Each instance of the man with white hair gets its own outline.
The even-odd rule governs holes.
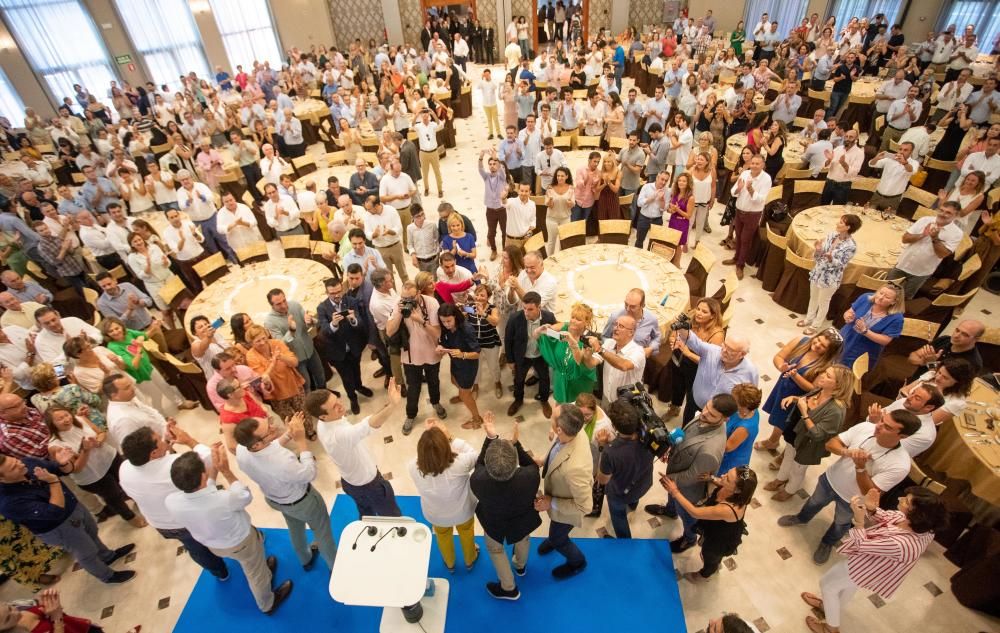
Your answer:
[[[280,125],[278,130],[282,137],[284,144],[284,151],[291,158],[302,157],[305,153],[305,143],[302,130],[302,124],[300,120],[294,116],[294,111],[290,106],[283,109],[284,118]]]
[[[4,291],[0,293],[0,305],[4,310],[3,314],[0,318],[0,326],[4,327],[11,326],[18,326],[28,330],[32,329],[35,325],[34,312],[44,306],[42,304],[32,301],[25,301],[23,302],[8,291]]]
[[[198,226],[204,239],[202,246],[208,253],[213,254],[220,251],[230,262],[239,263],[224,234],[220,233],[217,228],[215,195],[205,183],[195,182],[190,171],[186,170],[181,170],[176,173],[181,186],[177,191],[177,201],[181,210],[187,213],[190,220]]]
[[[30,279],[26,279],[16,272],[8,269],[0,273],[0,279],[9,293],[21,301],[32,301],[41,304],[49,304],[53,299],[52,293],[45,289],[36,282]]]
[[[274,147],[270,144],[265,144],[261,147],[264,156],[260,161],[260,169],[263,180],[267,183],[271,183],[276,185],[280,182],[280,178],[286,169],[290,169],[289,163],[275,153]],[[248,187],[256,186],[256,183],[247,183]]]
[[[555,300],[558,283],[556,277],[544,270],[543,258],[536,252],[529,252],[524,257],[524,268],[517,278],[511,278],[509,288],[513,289],[519,301],[523,298],[526,293],[533,291],[538,293],[541,298],[541,308],[552,312],[556,311]]]
[[[617,317],[613,325],[612,336],[604,339],[603,345],[595,336],[587,339],[595,354],[604,363],[602,383],[602,405],[605,409],[618,398],[618,388],[641,382],[646,362],[646,356],[642,348],[634,340],[637,324],[635,318],[626,313]]]
[[[265,200],[263,204],[263,209],[267,223],[273,228],[279,237],[303,234],[304,230],[301,225],[300,218],[300,210],[297,204],[290,196],[279,193],[278,187],[272,183],[268,183],[265,187]]]
[[[759,376],[757,368],[747,357],[750,349],[750,342],[746,338],[730,332],[721,346],[701,341],[693,331],[688,330],[686,336],[678,335],[673,347],[679,350],[687,349],[701,357],[692,387],[687,393],[683,418],[685,424],[693,418],[698,410],[702,410],[713,396],[723,393],[729,394],[736,385],[742,383],[758,384]]]
[[[333,220],[340,222],[349,230],[355,228],[364,229],[367,211],[363,206],[354,204],[350,196],[346,193],[341,195],[337,199],[337,209],[333,215]]]

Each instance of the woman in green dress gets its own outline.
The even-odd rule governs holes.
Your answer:
[[[48,573],[51,565],[62,556],[63,551],[58,548],[52,548],[44,544],[25,528],[0,516],[0,573],[27,588],[34,589],[41,585],[52,585],[60,576]]]
[[[737,58],[739,59],[741,63],[744,61],[742,47],[746,37],[744,22],[740,21],[737,25],[736,29],[731,33],[730,42],[731,47],[735,50]]]
[[[27,258],[22,247],[20,234],[16,232],[0,232],[0,263],[6,266],[20,275],[25,275],[27,271]]]
[[[599,361],[594,355],[592,347],[584,340],[580,340],[593,328],[593,310],[584,303],[577,303],[572,307],[570,320],[566,323],[556,323],[538,328],[533,335],[538,338],[538,347],[542,356],[553,371],[553,396],[558,404],[573,403],[579,394],[593,391],[597,377],[596,367]]]

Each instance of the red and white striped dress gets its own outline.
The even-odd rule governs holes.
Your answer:
[[[860,587],[872,591],[886,600],[891,597],[933,539],[933,532],[917,533],[897,526],[907,518],[902,512],[876,509],[873,516],[875,524],[868,528],[852,528],[838,552],[848,557],[847,563],[850,579]]]

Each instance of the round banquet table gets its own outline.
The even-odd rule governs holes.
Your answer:
[[[572,305],[579,302],[587,303],[595,312],[594,329],[601,330],[611,313],[623,308],[625,294],[632,288],[641,288],[647,293],[646,305],[656,316],[662,328],[666,328],[689,305],[689,288],[682,271],[659,255],[629,246],[609,244],[592,244],[562,250],[545,260],[545,270],[554,275],[558,281],[556,300],[556,317],[561,321],[569,320]],[[623,259],[619,267],[619,255]],[[661,304],[666,296],[665,305]]]
[[[294,258],[284,258],[245,265],[232,271],[208,286],[194,298],[187,311],[188,331],[192,317],[202,315],[213,321],[220,316],[226,321],[219,331],[225,339],[232,340],[229,318],[235,313],[242,312],[249,314],[255,323],[260,324],[271,309],[266,296],[269,290],[276,288],[283,290],[288,298],[300,302],[307,313],[315,313],[315,309],[327,297],[323,281],[330,276],[330,270],[322,264],[310,260]]]
[[[303,100],[296,100],[294,103],[293,111],[296,118],[302,119],[306,119],[318,116],[318,117],[329,116],[330,112],[329,108],[324,101],[316,99],[307,99]]]
[[[972,72],[973,77],[977,78],[984,79],[994,72],[995,66],[995,61],[996,57],[991,55],[980,55],[969,67]]]
[[[782,152],[785,164],[795,168],[801,163],[805,148],[803,144],[804,139],[800,133],[788,133],[786,136],[786,142]],[[737,133],[728,137],[726,141],[726,157],[735,162],[739,160],[740,153],[747,143],[748,133]]]
[[[901,250],[901,240],[903,233],[912,225],[910,221],[900,218],[888,220],[864,215],[861,207],[856,206],[852,212],[861,217],[862,226],[853,236],[857,244],[857,251],[846,267],[842,284],[854,284],[864,274],[873,275],[880,271],[887,271],[894,266]],[[828,205],[810,208],[796,215],[788,231],[787,247],[799,256],[810,259],[814,256],[814,241],[824,238],[833,231],[840,217],[849,211],[846,205]]]
[[[315,183],[317,188],[317,192],[324,191],[327,187],[327,179],[331,176],[336,176],[342,189],[347,190],[351,176],[357,172],[356,166],[352,165],[339,165],[337,166],[320,168],[295,180],[294,183],[298,190],[305,190],[307,183],[311,181]]]
[[[1000,406],[1000,395],[980,379],[976,379],[969,397],[965,412],[940,426],[934,443],[924,456],[923,461],[934,470],[946,473],[950,478],[969,480],[974,495],[994,505],[1000,505],[1000,436],[996,427],[992,430],[987,427],[988,418],[987,409],[992,408],[995,417]]]

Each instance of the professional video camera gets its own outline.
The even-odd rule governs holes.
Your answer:
[[[684,434],[682,429],[668,430],[662,420],[653,410],[652,399],[641,382],[619,387],[617,393],[617,399],[624,400],[634,407],[639,414],[640,424],[639,439],[643,446],[658,458],[665,456],[673,446],[683,440]]]
[[[414,308],[417,307],[417,302],[415,298],[403,298],[400,302],[400,310],[402,318],[409,318],[411,315]]]

